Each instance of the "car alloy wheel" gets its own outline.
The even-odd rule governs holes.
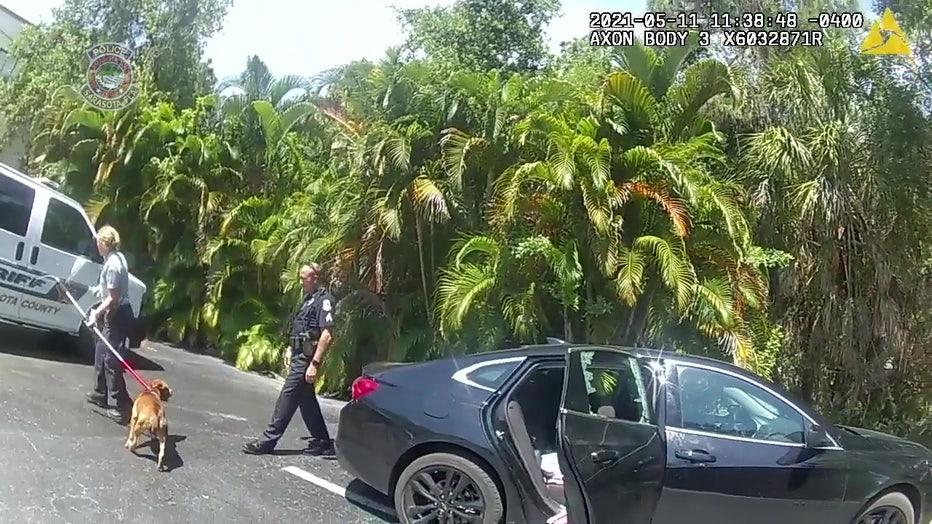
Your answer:
[[[911,519],[908,519],[900,508],[891,506],[882,506],[871,510],[871,511],[861,516],[856,524],[911,524]]]
[[[463,523],[480,524],[500,524],[504,514],[504,501],[496,480],[492,474],[474,460],[455,453],[438,452],[419,457],[405,467],[394,486],[394,504],[397,515],[402,524],[426,523],[457,524]]]
[[[884,494],[871,503],[861,514],[855,524],[913,524],[915,512],[913,505],[907,496],[901,492],[896,491]]]
[[[405,515],[410,522],[415,523],[439,522],[444,523],[482,523],[485,512],[485,500],[475,481],[462,471],[450,466],[429,466],[418,471],[406,484],[403,495]]]

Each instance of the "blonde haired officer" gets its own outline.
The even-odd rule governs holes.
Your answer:
[[[129,275],[126,259],[119,251],[120,237],[116,229],[106,224],[97,231],[97,248],[104,261],[100,276],[97,292],[101,301],[90,313],[90,322],[99,326],[101,332],[113,348],[125,355],[125,341],[132,327],[133,313],[128,299]],[[88,401],[107,410],[110,417],[122,423],[126,423],[131,409],[131,399],[127,391],[122,364],[109,350],[103,341],[97,340],[95,346],[95,383],[93,391],[88,394]],[[113,405],[108,402],[108,393]]]

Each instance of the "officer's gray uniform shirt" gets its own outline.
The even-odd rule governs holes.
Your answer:
[[[119,293],[121,305],[129,303],[128,294],[129,283],[127,266],[123,257],[119,252],[111,252],[104,264],[100,275],[99,284],[99,295],[102,300],[109,292],[112,289]]]

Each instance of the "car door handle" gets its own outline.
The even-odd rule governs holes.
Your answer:
[[[619,457],[618,451],[606,449],[601,449],[591,453],[591,458],[594,463],[598,464],[602,464],[617,461]]]
[[[695,463],[712,463],[716,462],[716,457],[712,455],[707,451],[699,449],[692,450],[675,450],[675,457]]]
[[[21,261],[24,253],[24,249],[25,245],[24,242],[19,242],[16,247],[15,256],[15,260],[17,261]]]
[[[31,252],[30,264],[36,264],[38,257],[39,253],[39,249],[38,246],[34,246]]]

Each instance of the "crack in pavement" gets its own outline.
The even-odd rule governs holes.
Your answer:
[[[44,463],[48,464],[47,463],[42,453],[40,453],[34,442],[30,438],[26,431],[24,430],[20,432],[22,436]]]

